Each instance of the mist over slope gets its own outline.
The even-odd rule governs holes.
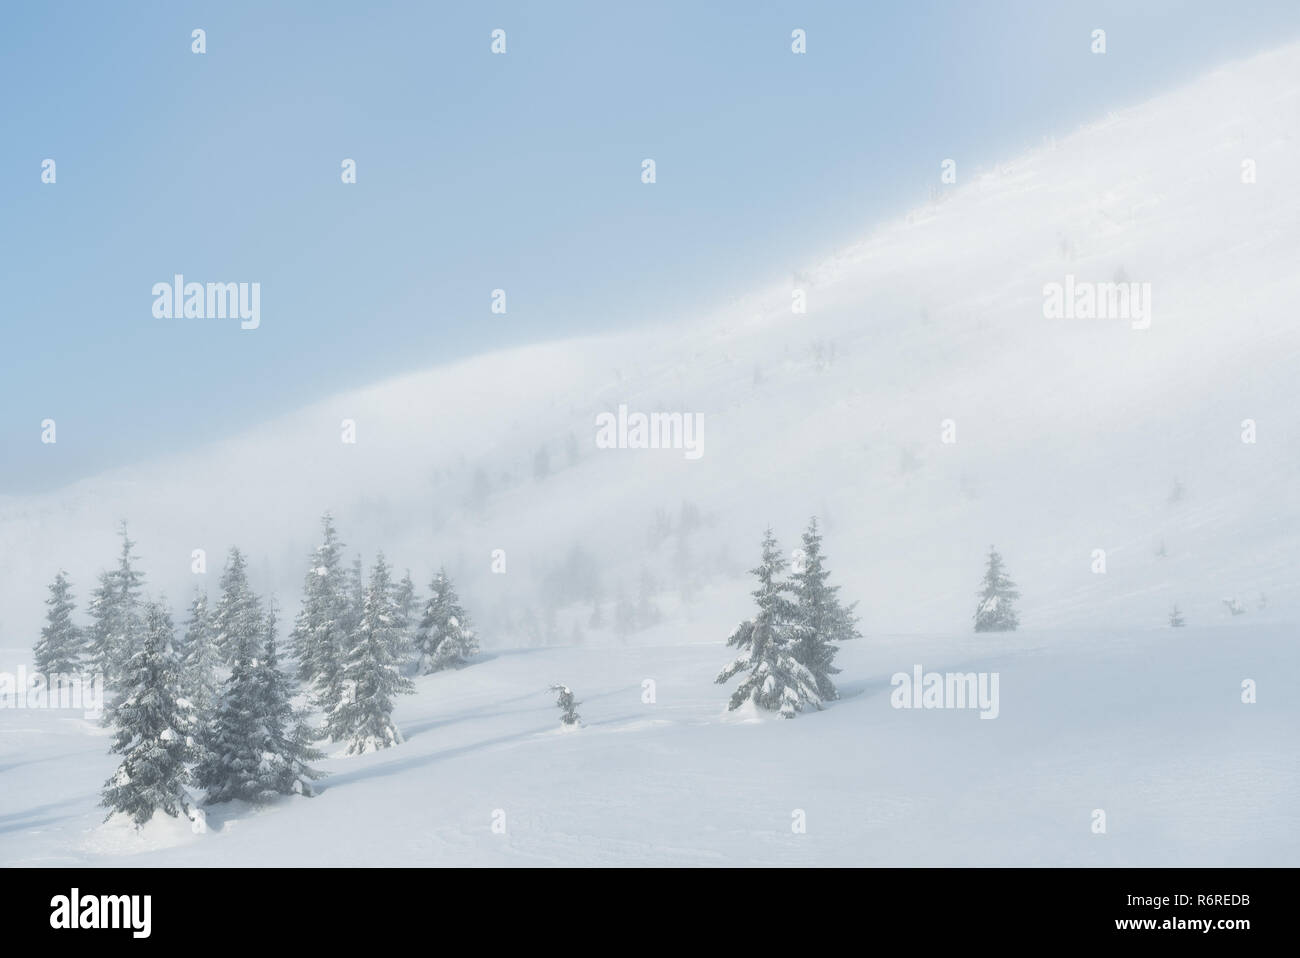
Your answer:
[[[441,563],[457,580],[489,646],[612,641],[619,598],[643,612],[634,642],[719,641],[748,608],[746,570],[768,523],[790,550],[809,514],[822,516],[831,570],[871,632],[958,631],[968,626],[986,549],[996,543],[1021,589],[1026,628],[1159,627],[1176,601],[1194,626],[1228,619],[1222,599],[1239,597],[1250,621],[1296,619],[1300,440],[1295,417],[1300,336],[1291,313],[1300,292],[1300,193],[1293,181],[1300,123],[1300,46],[1290,46],[1222,69],[986,172],[958,166],[957,185],[851,248],[719,310],[648,330],[497,352],[334,397],[220,442],[32,497],[0,499],[0,638],[7,647],[27,646],[39,628],[45,584],[64,566],[83,604],[99,570],[114,560],[116,522],[127,518],[151,589],[180,607],[197,585],[214,591],[225,549],[237,544],[249,554],[256,589],[275,593],[291,615],[322,511],[333,510],[345,541],[369,563],[377,549],[424,584]],[[596,449],[595,418],[623,404],[633,411],[701,414],[704,455],[692,461],[679,450]],[[1136,330],[1128,319],[1045,319],[1043,286],[1077,281],[1151,284],[1150,328]],[[207,550],[207,576],[191,574],[191,551]],[[808,313],[791,312],[792,289],[806,291]],[[343,419],[356,422],[356,444],[339,441]],[[1093,549],[1105,549],[1107,573],[1093,574]],[[506,574],[492,573],[492,550],[505,550]],[[1258,442],[1241,442],[1245,419],[1257,424]],[[1254,160],[1258,182],[1241,182],[1245,158]],[[956,443],[940,441],[945,419],[955,426]]]

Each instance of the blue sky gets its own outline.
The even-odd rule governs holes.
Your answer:
[[[399,373],[515,344],[689,316],[790,274],[867,232],[873,222],[921,202],[947,156],[967,173],[1237,58],[1300,37],[1300,5],[1293,2],[540,4],[80,3],[15,5],[5,10],[0,45],[0,273],[6,293],[0,327],[0,493],[43,491],[108,468],[228,435],[307,402]],[[180,271],[190,280],[261,283],[262,327],[244,332],[235,321],[154,319],[150,287]],[[1107,29],[1107,55],[1089,53],[1089,33]],[[490,54],[490,31],[507,30],[508,54]],[[490,313],[490,291],[507,290],[509,313]],[[340,183],[342,158],[357,160],[358,184]],[[808,31],[808,54],[789,52],[794,27]],[[58,421],[58,444],[40,443],[42,419]],[[657,160],[658,183],[640,183],[642,158]],[[207,54],[190,53],[190,31],[207,30]],[[56,159],[57,184],[39,182],[43,159]]]

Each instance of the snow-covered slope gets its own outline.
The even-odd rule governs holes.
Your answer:
[[[809,513],[824,517],[833,569],[862,598],[865,626],[873,632],[959,629],[969,617],[983,550],[995,542],[1021,586],[1026,627],[1157,625],[1177,600],[1194,624],[1224,617],[1222,599],[1234,595],[1266,617],[1295,617],[1299,495],[1295,371],[1300,360],[1300,327],[1291,319],[1300,295],[1300,196],[1293,165],[1300,144],[1300,46],[1220,69],[1183,89],[1116,114],[1067,138],[981,173],[959,167],[959,183],[940,199],[829,260],[707,316],[584,342],[533,345],[411,375],[310,406],[229,440],[29,498],[0,500],[0,636],[9,645],[24,646],[35,633],[42,587],[62,564],[83,597],[115,552],[113,529],[128,518],[152,584],[178,605],[212,577],[232,543],[249,552],[259,584],[292,607],[318,516],[333,508],[345,539],[368,556],[380,547],[425,582],[440,562],[482,610],[487,642],[570,638],[591,605],[552,617],[539,607],[538,590],[557,567],[595,568],[590,581],[568,591],[610,602],[641,591],[642,570],[664,611],[676,609],[679,580],[726,585],[751,564],[762,528],[770,522],[788,548]],[[691,462],[678,451],[595,448],[595,416],[625,402],[632,410],[702,413],[703,458]],[[1064,280],[1110,281],[1118,275],[1152,286],[1150,329],[1133,329],[1127,320],[1044,319],[1043,285]],[[690,533],[649,548],[648,531],[658,508],[676,520],[684,500],[702,515]],[[191,551],[203,547],[211,560],[206,580],[190,574]],[[716,615],[720,628],[743,609],[744,593]],[[490,551],[505,549],[508,573],[490,574]],[[357,444],[340,442],[340,420],[356,420]],[[807,291],[809,313],[795,315],[791,286]],[[1107,575],[1091,573],[1092,549],[1106,549]],[[538,448],[546,447],[550,474],[533,478]],[[1258,442],[1241,442],[1243,420],[1257,422]],[[941,422],[955,422],[957,442],[941,443]],[[1258,182],[1244,184],[1243,159],[1255,160]],[[672,639],[718,637],[673,627]],[[682,620],[714,621],[700,604]]]
[[[1300,45],[1232,65],[987,172],[959,168],[958,186],[836,256],[723,308],[644,330],[503,351],[336,396],[221,442],[28,498],[0,500],[0,671],[27,661],[49,579],[66,567],[82,600],[116,552],[116,522],[128,518],[149,586],[180,606],[197,584],[214,591],[224,550],[238,544],[250,555],[253,584],[292,615],[320,513],[332,509],[348,546],[369,558],[379,549],[423,584],[445,563],[481,628],[487,656],[466,671],[426,678],[396,713],[409,741],[385,754],[329,760],[324,795],[260,810],[217,809],[207,836],[158,825],[142,837],[97,825],[96,793],[113,766],[103,732],[65,713],[0,711],[0,855],[6,863],[379,863],[1292,864],[1300,858],[1295,752],[1300,519],[1298,402],[1300,265]],[[789,550],[809,515],[822,516],[832,578],[860,605],[865,639],[842,650],[844,701],[786,724],[723,715],[727,692],[710,682],[728,656],[720,641],[749,609],[747,570],[769,523]],[[919,663],[927,669],[1000,672],[1001,716],[890,709],[889,676]],[[596,417],[623,404],[633,411],[702,414],[704,452],[596,448]],[[1043,287],[1075,280],[1151,284],[1151,322],[1044,318]],[[1022,634],[977,637],[968,631],[985,551],[996,543],[1021,591]],[[576,690],[587,728],[561,733],[546,687],[559,681]],[[659,611],[658,622],[622,639],[611,629],[619,599]],[[1243,680],[1259,681],[1259,703],[1240,703]],[[1191,628],[1162,628],[1175,602]],[[192,550],[207,550],[208,574],[191,573]],[[1091,833],[1092,810],[1107,810],[1108,834]],[[807,292],[808,313],[791,312],[792,288]],[[807,835],[790,832],[795,808],[808,813]],[[357,443],[340,442],[342,420],[355,421]],[[506,811],[506,835],[491,832],[494,809]],[[657,682],[657,703],[641,701],[645,678]],[[1247,158],[1259,180],[1241,181]]]

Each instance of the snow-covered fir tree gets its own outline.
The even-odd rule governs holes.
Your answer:
[[[846,605],[837,603],[833,613],[833,634],[838,642],[849,641],[862,638],[861,633],[858,628],[859,619],[856,612],[858,601],[856,600]]]
[[[222,684],[217,706],[201,736],[201,755],[194,772],[195,784],[206,791],[205,803],[218,803],[238,799],[254,802],[265,800],[264,787],[261,779],[263,756],[260,746],[264,737],[259,713],[260,699],[254,659],[236,658],[229,675]]]
[[[45,602],[48,607],[46,617],[47,621],[34,648],[34,666],[37,671],[47,675],[73,673],[80,667],[83,653],[83,633],[72,620],[75,604],[66,572],[60,570],[49,588],[49,595]]]
[[[345,573],[346,580],[345,587],[345,593],[347,597],[347,615],[345,623],[349,636],[354,632],[362,617],[364,606],[366,590],[366,584],[362,559],[359,554]]]
[[[269,610],[263,620],[262,633],[236,649],[230,675],[222,685],[220,699],[203,744],[203,754],[195,773],[196,783],[206,790],[206,802],[215,804],[236,799],[261,804],[285,794],[313,795],[311,783],[322,775],[308,764],[323,756],[311,745],[314,735],[301,711],[293,706],[294,690],[288,675],[280,669],[276,638],[276,616]]]
[[[560,721],[563,725],[572,726],[580,723],[580,717],[576,710],[580,703],[575,700],[574,694],[570,688],[561,684],[557,684],[550,687],[550,691],[557,693],[557,705],[561,711]]]
[[[258,662],[266,626],[259,601],[248,585],[242,557],[237,549],[232,549],[222,581],[223,594],[213,618],[213,632],[224,639],[218,646],[225,648],[231,672],[220,685],[218,700],[200,735],[200,757],[194,773],[196,784],[206,792],[205,803],[219,803],[235,799],[257,802],[266,800],[263,742],[265,738],[262,693]]]
[[[218,662],[212,634],[211,616],[208,609],[207,593],[197,591],[189,608],[182,640],[180,644],[182,694],[191,704],[195,714],[201,723],[206,721],[215,707],[217,699],[217,684],[216,669]]]
[[[147,822],[160,810],[173,817],[188,812],[189,800],[185,789],[189,781],[188,767],[194,718],[180,692],[180,664],[174,648],[174,630],[170,616],[160,604],[150,602],[143,608],[141,645],[123,669],[120,679],[121,696],[112,716],[114,735],[111,751],[124,757],[115,774],[105,783],[101,804],[109,809],[109,817],[116,811],[126,815],[139,827]]]
[[[118,623],[115,641],[115,654],[118,663],[126,663],[131,659],[142,641],[143,619],[141,612],[141,598],[144,576],[134,565],[135,557],[132,552],[135,544],[128,536],[127,525],[123,520],[120,530],[122,542],[117,569],[114,574]]]
[[[643,567],[640,572],[638,598],[635,608],[635,622],[637,630],[645,630],[658,624],[662,616],[655,599],[658,587],[653,576],[647,568]]]
[[[361,619],[352,638],[352,645],[343,669],[344,695],[327,717],[327,731],[333,741],[348,743],[347,754],[362,754],[399,744],[404,740],[392,720],[393,696],[414,692],[414,686],[401,672],[392,652],[398,615],[394,601],[389,569],[381,553],[376,560],[364,598]]]
[[[444,570],[440,570],[431,583],[429,595],[414,640],[420,674],[425,674],[460,666],[478,652],[478,643],[467,614],[461,605],[451,582]]]
[[[1021,596],[1004,570],[1002,556],[991,546],[983,585],[974,619],[976,632],[1015,631],[1020,621],[1013,602]]]
[[[1169,618],[1168,623],[1170,627],[1178,628],[1185,626],[1185,621],[1176,603],[1172,609]]]
[[[616,590],[613,617],[615,634],[623,640],[636,631],[637,622],[636,609],[625,593],[621,581]]]
[[[298,679],[309,691],[317,707],[327,714],[338,704],[342,694],[342,671],[344,659],[350,647],[353,619],[350,577],[342,565],[343,544],[339,541],[330,513],[322,517],[322,541],[313,554],[304,581],[303,601],[291,637],[293,651],[298,663]]]
[[[822,707],[815,676],[794,658],[791,647],[791,624],[796,609],[788,597],[789,585],[780,579],[785,563],[770,528],[764,535],[760,565],[750,571],[759,579],[759,586],[753,593],[758,606],[757,615],[738,626],[726,643],[741,650],[737,657],[720,672],[714,681],[722,685],[741,672],[748,672],[730,699],[729,710],[735,710],[749,700],[762,709],[777,711],[785,718],[792,718],[807,706]]]
[[[833,663],[838,648],[835,643],[844,627],[844,614],[837,597],[839,586],[828,585],[829,571],[825,569],[821,535],[814,516],[802,537],[802,555],[798,566],[791,575],[795,605],[792,626],[792,653],[795,659],[813,675],[820,698],[825,702],[839,697],[831,677],[841,671]]]
[[[411,655],[414,643],[415,614],[417,606],[415,586],[408,568],[401,580],[394,587],[394,604],[397,611],[396,638],[393,653],[395,659],[400,663],[406,662]]]
[[[117,568],[100,576],[98,587],[93,591],[90,607],[93,622],[90,634],[90,653],[94,668],[103,674],[107,685],[115,687],[127,662],[132,658],[141,641],[143,627],[140,606],[143,574],[135,568],[133,550],[135,543],[128,537],[127,526],[123,521],[120,532],[122,544]]]
[[[238,548],[232,546],[220,582],[221,594],[213,611],[211,625],[213,644],[222,662],[232,666],[239,655],[256,646],[263,629],[263,617],[259,600],[250,587],[247,576],[246,561]]]
[[[323,758],[323,754],[312,746],[315,734],[306,721],[306,714],[293,705],[294,689],[289,676],[279,668],[274,611],[267,615],[266,640],[261,657],[254,667],[254,678],[260,689],[259,713],[262,718],[263,741],[262,745],[263,761],[258,773],[263,795],[280,794],[300,794],[311,797],[313,791],[311,783],[324,774],[310,767],[310,762]]]
[[[113,663],[113,639],[116,620],[116,604],[112,573],[106,571],[99,574],[96,587],[92,590],[89,602],[91,624],[87,632],[86,651],[90,668],[103,676],[106,683],[110,680]]]

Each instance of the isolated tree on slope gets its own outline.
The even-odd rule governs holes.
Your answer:
[[[822,538],[814,516],[802,538],[802,560],[791,576],[795,600],[791,650],[795,660],[808,669],[813,675],[820,698],[825,702],[839,697],[831,677],[841,671],[833,665],[837,647],[834,642],[843,626],[843,615],[837,596],[839,586],[828,586],[829,571],[824,568],[821,547]]]
[[[41,630],[41,636],[34,648],[34,665],[37,671],[47,675],[58,673],[71,673],[78,670],[83,650],[83,636],[81,630],[72,622],[72,615],[75,609],[69,581],[65,572],[59,571],[49,588],[47,623]]]
[[[348,741],[348,754],[361,754],[399,744],[404,740],[391,718],[394,695],[415,691],[412,683],[402,675],[392,652],[398,615],[394,602],[389,570],[382,555],[377,558],[365,595],[361,617],[343,672],[344,696],[327,717],[327,729],[333,741]]]
[[[189,738],[193,729],[192,715],[179,693],[180,669],[173,645],[174,631],[170,616],[160,604],[151,602],[144,608],[142,646],[125,666],[121,679],[122,696],[113,714],[114,737],[111,751],[124,757],[116,773],[105,783],[101,805],[130,817],[137,827],[149,821],[158,809],[173,817],[188,811],[189,803],[185,788],[189,780],[186,764],[190,756]]]
[[[198,592],[190,605],[183,640],[180,646],[181,668],[181,687],[184,697],[190,702],[199,721],[204,723],[211,714],[217,702],[217,685],[216,674],[217,656],[213,641],[211,622],[206,593]]]
[[[569,687],[561,684],[551,685],[550,690],[557,693],[557,705],[561,710],[561,723],[569,727],[580,723],[580,717],[576,710],[578,704],[572,691]]]
[[[274,612],[267,615],[265,648],[252,673],[259,690],[259,713],[262,718],[262,743],[263,761],[258,773],[262,794],[313,794],[311,783],[323,774],[308,764],[324,755],[311,745],[316,733],[308,726],[305,713],[294,708],[292,700],[294,692],[289,676],[280,670],[278,663]]]
[[[1018,616],[1013,602],[1021,596],[1004,570],[1002,558],[991,546],[983,586],[974,620],[976,632],[1005,631],[1015,631],[1019,623]]]
[[[292,633],[292,647],[298,663],[298,679],[311,693],[317,706],[327,715],[341,699],[343,661],[350,647],[351,596],[348,575],[341,565],[342,545],[335,531],[331,514],[327,513],[322,517],[323,537],[311,558],[311,565],[305,576],[303,602]]]
[[[467,614],[460,604],[453,586],[444,570],[440,570],[431,583],[429,597],[415,637],[415,645],[419,660],[419,672],[426,674],[462,665],[480,650]]]
[[[758,611],[754,618],[741,624],[727,641],[727,645],[738,647],[741,653],[719,673],[714,682],[722,685],[741,672],[749,671],[730,699],[729,710],[735,710],[747,701],[767,710],[779,711],[783,718],[792,718],[806,706],[822,707],[815,676],[794,658],[790,645],[790,624],[796,610],[788,597],[789,586],[779,578],[786,565],[770,528],[763,537],[761,565],[750,571],[759,579],[759,586],[753,593],[758,605]]]
[[[218,654],[223,662],[232,666],[240,656],[251,658],[262,633],[263,619],[259,600],[248,583],[245,559],[238,548],[232,547],[220,581],[221,594],[212,615],[212,639]]]

